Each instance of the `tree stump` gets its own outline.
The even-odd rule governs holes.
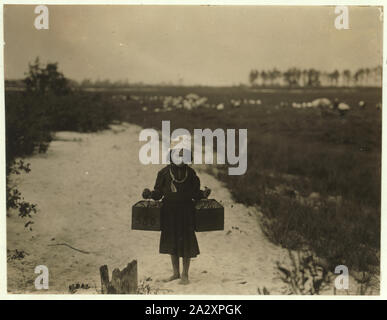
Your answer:
[[[137,272],[137,261],[133,260],[132,262],[128,263],[127,267],[121,271],[117,268],[114,269],[112,273],[112,278],[109,282],[109,273],[107,265],[100,266],[101,285],[101,289],[103,294],[136,294],[138,285]]]

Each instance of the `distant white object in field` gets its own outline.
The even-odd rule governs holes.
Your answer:
[[[263,102],[259,99],[257,99],[256,102],[257,105],[261,105],[262,103]]]
[[[179,109],[183,108],[187,110],[191,110],[198,107],[208,107],[207,103],[208,99],[205,97],[201,97],[198,95],[194,93],[190,93],[185,96],[186,97],[180,96],[175,97],[171,96],[167,96],[163,97],[163,109],[169,111],[174,108]]]
[[[160,109],[159,108],[155,108],[154,111],[155,112],[160,112]]]
[[[190,110],[192,109],[192,105],[190,101],[189,100],[185,100],[184,99],[183,104],[184,109]]]
[[[319,98],[312,101],[312,103],[313,107],[318,108],[316,107],[325,108],[333,108],[333,105],[329,99],[325,98]]]
[[[203,106],[205,105],[208,99],[206,97],[202,97],[197,100],[195,105],[197,106],[195,107]]]
[[[346,111],[350,110],[350,106],[345,103],[341,102],[343,103],[339,103],[338,108],[338,109],[342,111]]]
[[[148,109],[145,105],[143,108],[142,106],[142,111],[147,111]]]
[[[199,95],[198,95],[194,93],[191,93],[186,95],[186,99],[192,100],[196,100],[200,98]]]
[[[317,192],[312,192],[309,196],[308,198],[312,200],[316,200],[320,199],[320,194]]]
[[[223,110],[224,109],[224,105],[222,102],[220,105],[219,103],[216,107],[217,110]]]
[[[359,101],[358,105],[360,106],[358,107],[364,108],[365,106],[365,102],[361,100],[362,101]]]
[[[293,102],[292,105],[293,108],[298,109],[302,107],[301,103],[299,103]]]
[[[233,107],[239,107],[241,105],[241,101],[239,100],[232,99],[231,98],[230,103]]]
[[[112,98],[114,100],[122,101],[126,101],[127,100],[127,96],[125,95],[113,95]]]
[[[280,104],[281,107],[288,107],[289,105],[290,104],[286,101],[281,101]]]
[[[339,104],[337,108],[341,116],[343,116],[350,110],[350,106],[342,102],[340,103]]]

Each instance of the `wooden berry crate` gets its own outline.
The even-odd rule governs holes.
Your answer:
[[[132,208],[132,229],[135,230],[156,231],[160,231],[160,211],[162,203],[160,201],[146,200],[141,200],[134,204]]]
[[[217,231],[224,230],[224,207],[218,202],[214,199],[203,199],[196,202],[195,207],[196,214],[195,218],[196,222],[196,229],[195,227],[196,232]]]
[[[203,199],[196,202],[195,207],[196,214],[195,218],[196,222],[195,231],[200,232],[224,230],[224,208],[220,203],[213,199]],[[142,200],[133,205],[132,210],[132,230],[156,231],[160,231],[160,214],[162,203],[163,202],[150,200]]]

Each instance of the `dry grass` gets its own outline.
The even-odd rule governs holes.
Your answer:
[[[147,128],[160,129],[162,120],[170,120],[172,128],[185,128],[191,131],[195,128],[248,128],[248,170],[244,176],[228,176],[225,166],[217,166],[216,176],[227,185],[237,202],[260,207],[264,216],[262,224],[267,235],[273,242],[290,249],[309,248],[318,256],[327,260],[330,269],[339,264],[346,264],[351,271],[378,272],[380,244],[381,135],[381,111],[374,107],[381,99],[381,89],[321,89],[269,92],[261,92],[238,88],[148,88],[124,93],[129,99],[120,101],[110,99],[119,92],[87,93],[58,98],[51,97],[45,100],[24,99],[16,94],[6,96],[7,136],[7,157],[22,156],[35,150],[41,143],[49,142],[49,132],[59,130],[92,131],[103,129],[113,120],[132,122]],[[153,112],[162,102],[148,99],[153,95],[184,95],[192,91],[206,97],[213,104],[224,102],[226,108],[220,112],[215,109],[176,110],[168,112]],[[281,101],[294,102],[307,102],[319,97],[338,98],[353,107],[345,117],[333,112],[322,112],[316,109],[295,109],[279,106]],[[233,98],[238,99],[262,99],[262,105],[231,108],[228,101]],[[359,100],[366,101],[366,109],[356,107]],[[140,101],[129,98],[133,94],[141,97]],[[28,140],[21,143],[20,136],[26,136]]]

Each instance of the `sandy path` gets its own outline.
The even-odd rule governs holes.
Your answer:
[[[139,282],[151,278],[147,283],[153,289],[159,289],[159,293],[180,294],[257,294],[257,288],[266,287],[270,292],[280,294],[285,286],[276,276],[275,261],[284,258],[286,252],[272,244],[265,238],[257,222],[257,215],[254,209],[235,203],[227,189],[213,177],[198,169],[198,174],[203,185],[208,185],[213,189],[212,197],[222,201],[225,207],[225,231],[197,233],[201,255],[192,261],[190,276],[191,284],[187,286],[178,285],[177,281],[165,284],[159,280],[171,273],[169,256],[158,254],[159,232],[131,231],[131,205],[138,201],[143,187],[153,187],[157,172],[162,166],[144,166],[138,162],[139,138],[140,127],[124,124],[99,133],[87,134],[60,132],[51,144],[47,154],[34,156],[29,159],[33,171],[15,178],[25,199],[38,205],[39,210],[34,219],[33,232],[24,230],[24,221],[14,214],[7,219],[8,250],[25,250],[28,254],[24,259],[8,262],[8,287],[10,292],[37,292],[34,288],[34,268],[38,265],[47,265],[50,273],[50,287],[48,292],[68,293],[68,286],[73,283],[87,283],[94,288],[82,292],[95,293],[100,290],[99,267],[107,263],[110,272],[116,267],[122,268],[133,259],[138,259]],[[64,246],[48,246],[56,243],[65,243],[91,253],[85,254]]]

